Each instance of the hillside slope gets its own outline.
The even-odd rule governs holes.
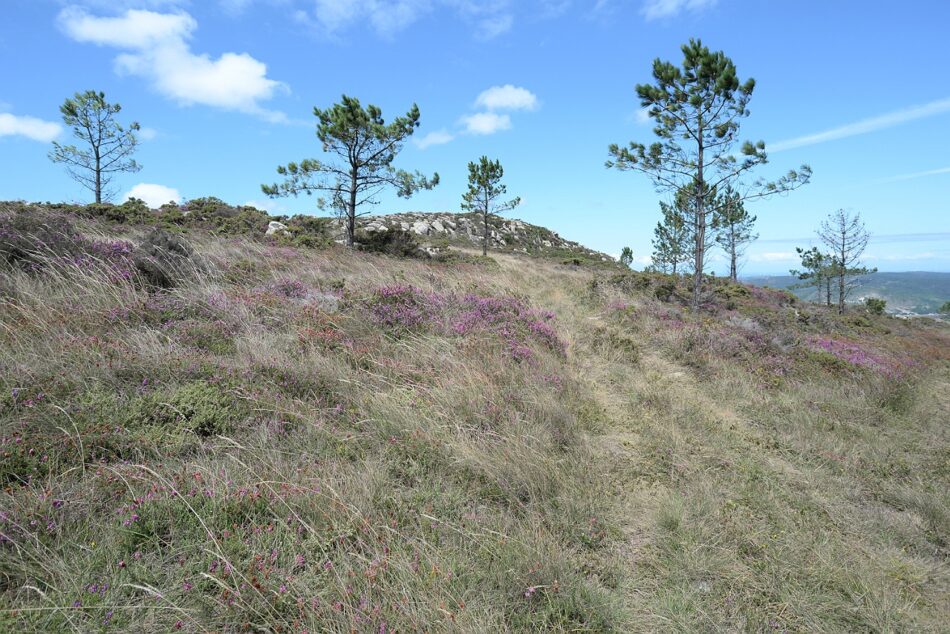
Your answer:
[[[449,262],[290,246],[257,235],[222,237],[189,228],[178,240],[140,225],[36,214],[0,216],[0,480],[0,629],[14,631],[642,631],[939,631],[948,620],[950,520],[950,329],[939,323],[826,312],[778,291],[718,283],[699,315],[683,310],[676,281],[665,276],[606,272],[511,253]]]

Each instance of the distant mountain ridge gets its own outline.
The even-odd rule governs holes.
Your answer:
[[[849,300],[853,302],[860,302],[866,297],[874,297],[887,300],[887,311],[896,314],[911,314],[915,315],[934,314],[944,302],[950,301],[950,272],[912,271],[914,272],[880,272],[866,276],[859,281],[859,286],[852,293]],[[799,297],[806,300],[815,300],[815,292],[814,288],[789,289],[801,281],[791,275],[777,276],[758,276],[742,277],[742,281],[759,286],[767,286],[792,290]]]

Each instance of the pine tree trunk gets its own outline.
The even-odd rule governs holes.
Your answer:
[[[483,246],[483,256],[487,256],[487,249],[489,237],[489,225],[488,221],[489,209],[489,203],[488,194],[486,190],[484,205],[484,213]]]
[[[730,260],[730,278],[733,283],[737,283],[737,258],[736,249],[734,241],[731,247]]]
[[[101,204],[102,200],[101,171],[101,162],[97,148],[96,153],[95,182],[95,200],[96,204]]]
[[[348,203],[346,226],[346,246],[351,248],[354,246],[355,230],[355,223],[357,196],[357,175],[355,169],[351,173],[351,178],[350,199]]]
[[[705,210],[704,155],[702,120],[700,116],[697,136],[699,140],[698,151],[697,176],[694,186],[697,194],[696,199],[695,222],[696,226],[694,264],[693,289],[691,305],[694,311],[698,309],[700,302],[704,257],[706,221]]]

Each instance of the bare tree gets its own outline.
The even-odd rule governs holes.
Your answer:
[[[862,266],[860,259],[867,245],[870,236],[857,212],[853,213],[839,209],[822,222],[818,234],[821,241],[831,252],[834,264],[832,274],[837,278],[838,294],[838,312],[843,314],[847,295],[853,289],[855,280],[861,276],[876,272],[876,269],[868,269]]]
[[[94,193],[96,203],[109,199],[114,192],[108,188],[114,175],[121,172],[138,172],[142,167],[131,157],[137,148],[138,140],[135,134],[141,127],[133,121],[126,129],[116,121],[115,117],[121,110],[121,105],[107,103],[104,93],[90,90],[66,99],[60,109],[64,122],[72,128],[74,136],[82,142],[83,148],[54,142],[48,157],[55,163],[64,163],[70,176],[80,184]]]

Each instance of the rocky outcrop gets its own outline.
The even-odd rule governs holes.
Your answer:
[[[441,242],[458,246],[481,247],[484,229],[481,216],[471,213],[436,212],[432,213],[411,212],[396,214],[364,217],[359,220],[360,229],[368,233],[399,229],[410,232],[422,242]],[[614,260],[610,256],[586,248],[576,242],[564,239],[554,231],[516,219],[510,219],[496,216],[489,219],[489,249],[537,254],[558,254],[569,258],[573,255],[587,260],[594,259],[606,262]]]

